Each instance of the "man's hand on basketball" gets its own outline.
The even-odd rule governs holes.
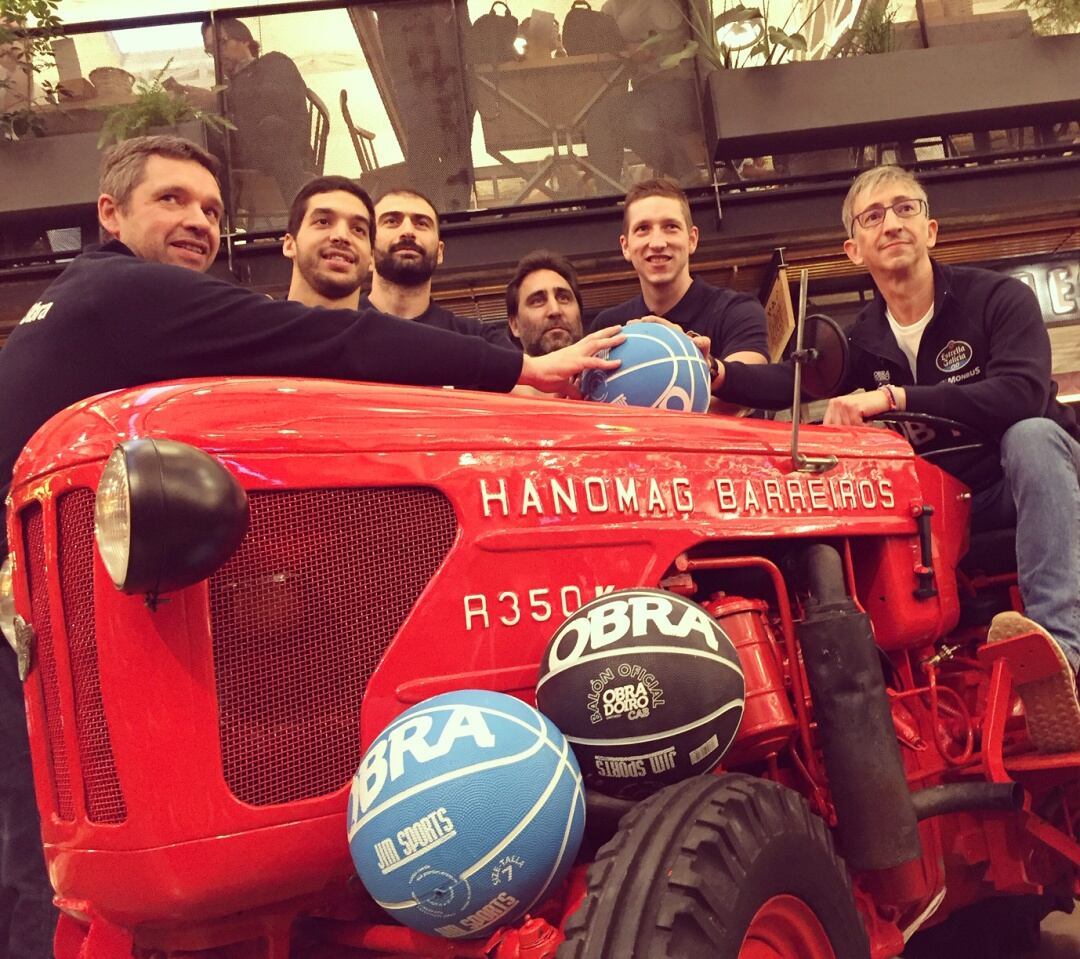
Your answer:
[[[625,341],[625,336],[618,325],[590,333],[576,343],[541,357],[524,356],[522,368],[518,383],[551,393],[578,398],[581,394],[575,378],[585,370],[590,369],[612,370],[619,366],[619,362],[596,354],[614,347]]]
[[[628,325],[636,323],[657,323],[687,334],[701,353],[706,362],[709,363],[711,348],[711,338],[693,331],[687,331],[674,322],[662,317],[654,315],[649,315],[628,321]]]

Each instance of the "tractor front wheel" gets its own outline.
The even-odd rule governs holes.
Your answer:
[[[669,787],[639,804],[623,818],[618,834],[602,848],[589,870],[587,896],[567,923],[558,959],[859,959],[869,956],[868,936],[854,904],[846,868],[834,850],[826,827],[796,792],[769,781],[738,774],[703,776]]]

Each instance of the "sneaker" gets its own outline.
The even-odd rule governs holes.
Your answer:
[[[1059,661],[1059,671],[1050,676],[1024,683],[1016,683],[1016,690],[1023,703],[1029,736],[1038,751],[1044,753],[1080,752],[1080,702],[1077,695],[1077,677],[1060,646],[1047,631],[1032,620],[1014,611],[998,613],[993,619],[988,635],[988,642],[992,643],[1032,633],[1043,636]]]

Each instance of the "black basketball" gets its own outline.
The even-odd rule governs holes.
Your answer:
[[[609,593],[583,606],[563,623],[544,652],[537,689],[537,706],[563,732],[576,753],[586,785],[613,795],[634,797],[714,768],[730,745],[742,719],[745,690],[744,677],[734,645],[713,617],[700,604],[659,589],[638,588]]]

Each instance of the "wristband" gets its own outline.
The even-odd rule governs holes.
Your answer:
[[[898,405],[895,392],[892,386],[887,384],[883,384],[878,388],[886,395],[888,402],[888,410],[893,411],[898,409]]]
[[[716,379],[719,374],[719,362],[715,356],[710,353],[708,365],[709,370],[710,384]]]

